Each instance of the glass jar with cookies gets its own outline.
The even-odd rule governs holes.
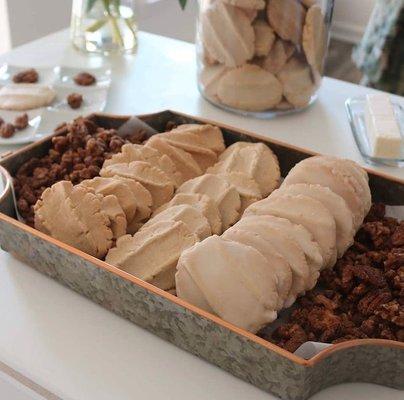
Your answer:
[[[244,114],[268,117],[280,114],[301,110],[307,107],[315,100],[321,83],[329,36],[329,30],[334,0],[199,0],[200,5],[197,32],[198,85],[203,96],[211,102],[225,109]]]

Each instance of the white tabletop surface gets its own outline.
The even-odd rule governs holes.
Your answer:
[[[21,390],[17,383],[10,389],[8,375],[2,375],[2,364],[13,369],[18,380],[29,380],[37,391],[50,398],[49,391],[62,399],[86,400],[173,399],[179,400],[210,399],[270,399],[274,397],[181,350],[107,311],[27,267],[6,253],[0,252],[0,398],[10,400],[43,398]],[[195,65],[193,45],[141,32],[139,36],[139,50],[137,55],[109,60],[113,73],[113,80],[106,109],[107,112],[126,114],[148,113],[168,108],[223,122],[317,151],[351,158],[363,164],[350,133],[344,110],[344,102],[347,97],[366,94],[368,89],[331,79],[325,79],[318,101],[313,107],[302,113],[269,121],[245,118],[224,112],[210,105],[199,96],[195,82]],[[98,57],[89,58],[77,53],[69,46],[68,31],[62,31],[16,49],[0,57],[0,61],[26,66],[69,65],[80,67],[98,66],[101,62]],[[315,395],[312,399],[366,399],[391,400],[402,399],[402,392],[374,385],[357,383],[335,386]],[[381,167],[379,170],[404,178],[404,169]],[[2,146],[0,152],[8,150]]]

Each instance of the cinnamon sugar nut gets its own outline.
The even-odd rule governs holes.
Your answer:
[[[277,75],[283,86],[283,94],[287,101],[294,105],[296,107],[306,107],[310,102],[311,98],[315,91],[315,86],[312,80],[311,75],[310,67],[306,64],[294,57],[293,56]]]
[[[128,164],[115,164],[105,167],[100,172],[101,177],[112,177],[116,175],[126,178],[132,179],[137,182],[141,183],[151,194],[153,201],[153,208],[156,208],[170,200],[173,196],[174,191],[174,187],[172,183],[166,179],[166,175],[157,168],[146,162],[140,161],[135,161]]]
[[[213,58],[226,66],[231,67],[240,66],[253,57],[254,53],[254,42],[255,38],[254,31],[249,18],[241,9],[227,4],[221,1],[210,2],[201,12],[201,36],[203,44]]]
[[[276,74],[281,71],[289,59],[293,54],[295,50],[294,46],[289,42],[284,41],[278,37],[273,45],[270,51],[266,56],[260,63],[261,67],[271,73]]]
[[[267,15],[269,23],[275,31],[282,39],[292,41],[295,45],[300,45],[302,40],[302,34],[306,13],[305,9],[298,0],[268,0]]]
[[[199,243],[182,253],[178,263],[176,278],[177,293],[179,297],[193,304],[219,316],[232,324],[250,331],[255,332],[268,323],[276,319],[277,315],[276,310],[278,302],[278,295],[275,276],[267,266],[267,261],[263,255],[251,247],[216,236],[212,236]]]
[[[223,2],[228,4],[234,6],[247,9],[260,10],[264,9],[265,7],[265,1],[263,0],[222,0]]]
[[[43,193],[41,197],[35,205],[35,228],[59,240],[91,255],[100,258],[104,257],[112,244],[113,234],[110,225],[110,220],[107,214],[103,211],[102,202],[103,196],[94,194],[92,190],[83,186],[78,185],[73,187],[72,183],[67,181],[61,181],[46,189]]]
[[[223,232],[224,231],[237,221],[240,215],[240,209],[241,205],[240,196],[236,189],[222,178],[212,174],[206,174],[185,182],[177,191],[177,193],[197,193],[206,195],[216,202],[221,216]]]
[[[267,56],[271,49],[275,41],[276,36],[273,30],[266,21],[262,20],[258,20],[254,22],[253,26],[255,34],[255,55],[259,57],[262,56]]]
[[[164,290],[172,289],[175,285],[174,277],[179,256],[186,249],[198,242],[197,236],[190,232],[186,225],[182,222],[178,221],[163,221],[152,225],[138,232],[134,236],[126,235],[118,239],[116,246],[109,251],[106,257],[106,262],[119,268],[131,274]]]
[[[262,197],[266,196],[278,187],[280,179],[280,170],[278,160],[276,156],[269,147],[262,143],[236,142],[230,146],[220,155],[218,163],[207,171],[215,174],[237,172],[246,175],[257,183],[261,192]]]
[[[153,212],[153,217],[170,207],[178,205],[188,205],[196,209],[205,216],[209,223],[211,228],[212,234],[216,234],[220,235],[222,232],[222,223],[221,218],[217,204],[209,196],[201,194],[193,193],[177,193],[170,202],[163,205]]]
[[[326,40],[327,36],[326,32],[326,28],[323,15],[320,6],[314,5],[308,9],[303,30],[303,34],[302,45],[308,62],[315,72],[321,74],[323,70],[326,48]]]
[[[228,71],[219,81],[217,94],[220,101],[224,104],[234,108],[252,111],[263,111],[273,107],[281,101],[282,97],[282,86],[277,78],[271,73],[256,65],[247,64],[239,68]]]
[[[146,229],[153,224],[162,221],[180,221],[184,223],[192,233],[193,232],[200,240],[202,240],[212,235],[211,228],[207,219],[199,210],[194,207],[189,206],[191,205],[181,204],[183,205],[177,205],[171,206],[167,208],[153,217],[146,223],[142,227],[140,230]]]

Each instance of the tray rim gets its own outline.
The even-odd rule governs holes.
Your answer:
[[[356,339],[334,344],[324,349],[314,356],[307,360],[249,332],[234,325],[181,299],[146,282],[122,270],[58,240],[0,212],[0,220],[13,225],[18,228],[64,250],[88,261],[100,268],[116,275],[138,286],[180,306],[196,314],[238,334],[271,351],[303,367],[312,368],[334,353],[355,347],[368,346],[378,346],[392,348],[404,349],[404,343],[386,339]],[[311,155],[322,154],[274,139],[229,125],[171,110],[164,110],[159,112],[137,115],[141,119],[168,111],[177,115],[197,120],[203,123],[215,125],[268,143],[272,143]],[[58,134],[52,133],[35,142],[21,148],[11,153],[7,153],[1,161],[15,156],[48,140]],[[396,177],[367,168],[363,168],[369,173],[404,185],[404,180]],[[4,175],[7,179],[6,188],[1,196],[0,201],[11,188],[12,175],[0,164],[0,172],[5,171]],[[117,115],[109,113],[94,113],[90,115],[125,120],[130,119],[130,115]]]

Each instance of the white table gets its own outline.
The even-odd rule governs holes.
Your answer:
[[[0,252],[0,361],[47,390],[64,399],[87,400],[161,399],[269,399],[273,397],[237,379],[217,368],[185,352],[118,317],[27,267],[4,252]],[[108,60],[113,70],[113,80],[106,111],[123,114],[147,113],[168,108],[223,122],[317,151],[351,158],[363,164],[350,133],[344,110],[345,97],[366,94],[368,89],[331,79],[325,79],[318,102],[306,112],[269,121],[245,118],[224,112],[210,105],[199,96],[195,82],[195,65],[193,45],[149,34],[140,33],[140,39],[138,55]],[[70,48],[67,31],[62,31],[16,49],[0,57],[0,61],[29,66],[64,64],[83,67],[96,66],[101,62],[99,58],[89,58],[76,53]],[[316,395],[314,399],[402,399],[402,393],[387,388],[364,384],[347,384],[330,388]],[[377,169],[404,178],[404,170],[382,167]],[[0,399],[5,398],[0,373]],[[23,398],[16,395],[11,400]]]

